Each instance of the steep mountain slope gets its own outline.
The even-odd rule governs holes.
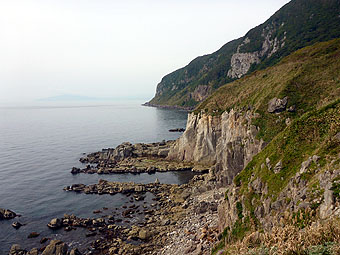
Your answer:
[[[186,130],[171,149],[168,158],[196,162],[215,165],[215,173],[217,181],[222,185],[230,183],[235,175],[243,169],[252,158],[256,154],[278,134],[282,131],[295,119],[312,110],[317,109],[340,98],[340,38],[304,48],[288,56],[275,66],[259,71],[223,86],[213,93],[210,97],[200,104],[196,110],[189,115]],[[279,107],[275,112],[270,109],[273,103]]]
[[[340,231],[338,219],[326,232],[322,225],[334,217],[340,217],[340,198],[339,194],[340,182],[340,100],[320,109],[309,112],[296,120],[270,142],[263,151],[258,154],[235,179],[226,192],[226,199],[220,207],[220,226],[223,231],[222,243],[226,245],[224,249],[226,254],[245,253],[252,249],[252,254],[339,254],[339,237]],[[241,248],[248,251],[242,253],[240,247],[234,246],[235,242],[240,241],[248,234],[248,243]],[[277,236],[269,234],[273,229]],[[320,225],[321,231],[314,227]],[[315,233],[308,233],[311,229]],[[291,233],[281,234],[288,231]]]
[[[340,209],[340,49],[340,38],[329,41],[315,44],[299,50],[284,58],[278,63],[263,70],[259,70],[236,81],[222,86],[197,107],[195,111],[189,114],[186,131],[174,144],[169,153],[168,158],[203,163],[211,166],[209,175],[204,180],[206,189],[225,188],[225,200],[218,206],[220,241],[213,253],[225,254],[339,254],[340,229],[339,225]]]
[[[220,86],[239,78],[255,70],[263,69],[276,63],[286,56],[298,49],[317,42],[331,40],[329,39],[340,37],[340,0],[316,0],[312,1],[304,0],[293,0],[283,7],[264,23],[251,30],[243,37],[225,44],[223,47],[214,53],[197,58],[185,67],[165,76],[158,85],[155,97],[148,103],[151,105],[163,105],[191,108],[199,103]]]

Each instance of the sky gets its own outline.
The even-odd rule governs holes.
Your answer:
[[[75,95],[91,97],[118,98],[140,98],[151,99],[155,92],[156,86],[163,76],[186,65],[196,57],[214,52],[231,40],[241,37],[250,29],[264,22],[281,7],[289,1],[283,0],[121,0],[0,0],[0,103],[9,103],[28,102],[43,98],[64,95]]]

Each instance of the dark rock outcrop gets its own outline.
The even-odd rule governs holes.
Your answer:
[[[268,106],[268,112],[271,113],[278,113],[286,110],[287,105],[288,101],[288,97],[284,97],[283,99],[279,99],[275,97],[269,101]],[[293,110],[292,108],[291,110]]]
[[[4,219],[6,220],[15,218],[17,215],[16,213],[8,209],[4,209],[0,208],[0,220]]]

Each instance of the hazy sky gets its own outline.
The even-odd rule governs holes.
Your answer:
[[[138,97],[151,98],[154,94],[156,86],[164,75],[186,65],[197,56],[214,52],[227,42],[242,36],[250,29],[263,22],[289,0],[121,0],[0,0],[0,102],[26,101],[64,94],[72,94],[96,97]]]

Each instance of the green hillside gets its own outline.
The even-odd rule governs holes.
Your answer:
[[[338,235],[340,231],[338,218],[325,217],[325,206],[329,201],[336,209],[340,201],[340,64],[340,38],[303,48],[286,57],[276,65],[253,73],[220,88],[196,109],[196,113],[202,112],[217,115],[232,108],[237,109],[241,114],[249,110],[257,113],[252,122],[261,129],[257,136],[269,142],[265,148],[252,159],[247,165],[234,179],[232,186],[227,189],[225,198],[234,201],[239,218],[225,229],[221,236],[221,241],[212,252],[222,251],[226,254],[339,254],[339,242]],[[275,97],[280,99],[287,98],[287,105],[278,112],[269,112],[269,102]],[[275,226],[270,234],[264,229],[263,218]],[[268,212],[259,210],[264,204],[269,204]],[[331,198],[326,200],[326,189]]]
[[[165,76],[157,87],[156,95],[149,103],[155,105],[161,105],[176,106],[192,108],[218,88],[223,85],[239,78],[245,74],[271,66],[278,62],[284,57],[299,49],[317,42],[327,41],[340,36],[340,0],[316,0],[312,1],[304,0],[293,0],[278,11],[269,19],[264,23],[251,30],[243,37],[225,44],[222,48],[211,54],[196,58],[185,67]],[[246,52],[250,54],[252,60],[244,60],[243,57]],[[238,67],[238,62],[246,66],[243,69]]]
[[[242,110],[252,109],[258,113],[258,118],[254,120],[254,124],[260,127],[259,137],[269,142],[277,133],[283,130],[286,126],[285,122],[288,118],[292,120],[311,110],[321,107],[335,100],[340,98],[340,39],[333,39],[335,40],[315,44],[301,49],[286,57],[279,63],[274,66],[261,71],[257,71],[238,80],[223,86],[216,91],[206,100],[199,105],[195,111],[217,114],[229,109],[234,108]],[[281,98],[288,97],[287,109],[293,107],[295,111],[284,111],[280,115],[274,114],[268,112],[268,103],[274,97]]]

